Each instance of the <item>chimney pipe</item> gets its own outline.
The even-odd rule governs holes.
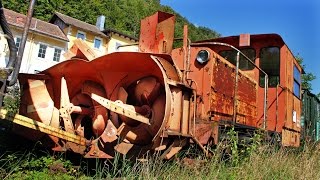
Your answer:
[[[99,15],[101,16],[98,16],[96,23],[96,27],[101,31],[105,30],[104,29],[105,21],[105,16],[103,15]]]

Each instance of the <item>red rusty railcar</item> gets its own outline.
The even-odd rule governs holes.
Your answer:
[[[195,62],[190,63],[189,74],[189,78],[195,81],[198,86],[197,94],[202,101],[198,103],[198,108],[196,116],[199,120],[212,121],[218,121],[222,126],[221,120],[227,120],[227,122],[236,126],[240,126],[266,129],[270,132],[274,132],[282,134],[282,144],[286,146],[299,146],[300,138],[300,125],[301,103],[300,97],[301,85],[301,75],[302,69],[290,50],[279,35],[275,34],[247,35],[225,37],[202,41],[191,44],[191,54],[190,59]],[[240,54],[239,61],[239,76],[238,87],[235,89],[235,79],[237,51],[229,46],[239,49],[254,62],[254,66]],[[196,53],[201,50],[206,50],[211,54],[210,61],[203,65],[197,63],[195,59]],[[265,87],[265,83],[264,75],[259,68],[268,74],[269,79],[267,89]],[[179,55],[174,51],[173,56],[179,59]],[[268,97],[265,102],[265,92]],[[209,137],[203,136],[204,140]]]
[[[86,59],[82,56],[61,63],[38,74],[19,74],[19,81],[23,90],[20,108],[20,114],[10,118],[4,110],[0,111],[1,118],[15,121],[13,130],[33,140],[41,140],[57,151],[70,150],[91,158],[113,158],[116,152],[130,156],[139,156],[149,151],[161,153],[163,158],[169,159],[190,142],[195,142],[207,153],[205,146],[213,143],[217,144],[225,134],[224,130],[234,127],[241,138],[249,137],[256,129],[265,129],[272,136],[279,135],[282,139],[282,144],[286,146],[299,146],[301,102],[300,97],[302,69],[280,36],[275,34],[245,35],[218,38],[192,43],[188,38],[188,28],[184,27],[183,47],[173,49],[174,33],[174,15],[159,12],[142,20],[139,46],[140,52],[118,52],[102,56],[92,60]]]

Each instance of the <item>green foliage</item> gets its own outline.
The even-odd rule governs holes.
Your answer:
[[[228,147],[229,145],[231,152],[231,161],[233,166],[234,164],[234,166],[239,164],[239,152],[240,154],[239,150],[238,146],[239,147],[238,133],[234,130],[233,126],[232,128],[227,134],[229,138],[229,143]]]
[[[0,173],[1,178],[16,179],[52,179],[52,177],[56,177],[53,179],[76,179],[76,177],[81,177],[82,174],[75,168],[73,166],[71,162],[67,160],[60,158],[56,158],[52,156],[48,155],[42,156],[36,155],[30,152],[24,151],[26,152],[19,152],[14,153],[6,153],[1,156],[0,161],[2,163],[0,167],[1,170]]]
[[[251,141],[250,145],[246,146],[246,152],[248,156],[252,154],[258,150],[258,148],[262,146],[263,145],[262,143],[264,135],[262,131],[256,131],[251,139]]]
[[[190,37],[192,41],[212,38],[220,36],[217,32],[205,27],[197,27],[190,23],[187,19],[176,13],[173,9],[168,6],[162,6],[158,0],[129,0],[131,1],[123,0],[91,0],[90,2],[86,0],[38,0],[34,9],[34,17],[46,21],[50,20],[54,12],[57,11],[67,15],[91,24],[96,24],[96,18],[101,15],[106,15],[106,28],[111,28],[135,37],[139,37],[140,27],[140,20],[150,15],[154,14],[158,10],[171,13],[176,14],[175,37],[181,38],[183,33],[183,28],[184,24],[188,24]],[[4,7],[21,13],[26,14],[28,7],[28,3],[23,0],[9,0],[3,2]]]
[[[156,156],[146,157],[145,161],[129,162],[125,157],[117,156],[115,160],[108,162],[96,159],[90,159],[96,162],[93,174],[88,173],[89,163],[81,163],[79,168],[63,157],[55,157],[48,154],[40,155],[39,151],[30,150],[18,151],[14,153],[7,152],[4,154],[0,154],[0,178],[5,179],[87,179],[182,179],[272,179],[320,179],[320,153],[316,146],[306,145],[298,149],[285,149],[287,148],[276,149],[270,146],[261,144],[263,135],[259,132],[252,137],[251,143],[243,147],[241,143],[237,141],[237,134],[233,128],[229,134],[234,141],[230,144],[234,151],[238,153],[238,161],[234,165],[232,161],[225,161],[215,157],[209,159],[201,158],[186,159],[181,158],[170,161],[161,160]],[[214,156],[221,157],[220,151],[216,148]],[[248,153],[242,153],[243,149]]]
[[[8,92],[4,97],[3,103],[4,105],[4,109],[6,109],[8,111],[9,115],[14,115],[18,112],[20,104],[20,87],[19,89],[18,85],[15,85],[11,87],[8,87]]]
[[[234,130],[234,126],[227,132],[228,138],[227,144],[226,148],[227,148],[231,151],[230,158],[231,164],[232,166],[236,166],[240,164],[240,162],[247,161],[250,156],[258,150],[258,148],[262,146],[263,136],[264,138],[263,132],[257,131],[254,132],[253,136],[246,140],[247,139],[239,139],[238,132]]]
[[[312,86],[311,81],[316,79],[316,76],[314,74],[310,73],[305,73],[307,74],[303,74],[302,77],[302,88],[305,89],[312,90]]]
[[[25,14],[27,13],[28,6],[28,2],[24,0],[11,0],[9,1],[2,1],[3,7],[4,7],[8,9],[15,10],[13,11],[19,12]]]

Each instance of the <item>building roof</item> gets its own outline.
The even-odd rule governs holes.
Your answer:
[[[109,28],[102,31],[99,30],[96,26],[82,21],[66,15],[58,12],[55,12],[53,17],[52,18],[49,22],[52,23],[55,21],[55,18],[59,18],[60,19],[66,24],[71,25],[84,30],[87,31],[97,34],[104,37],[109,38],[111,33],[112,33],[116,34],[125,38],[127,38],[135,42],[138,42],[138,39],[132,36],[128,35],[125,34],[119,31],[112,29]]]
[[[65,41],[69,41],[65,34],[62,31],[59,27],[53,24],[34,18],[32,18],[29,30],[30,31],[36,32],[43,35],[48,36]],[[4,10],[4,14],[9,25],[15,26],[19,28],[24,28],[24,27],[26,20],[26,15],[21,14],[11,10],[3,8]]]
[[[71,25],[84,30],[87,31],[88,31],[101,36],[103,37],[107,37],[106,35],[99,30],[96,26],[82,21],[69,16],[63,14],[58,12],[55,12],[53,16],[49,22],[52,23],[54,22],[57,17],[62,20],[65,24]]]
[[[109,28],[102,31],[102,32],[106,34],[108,36],[113,33],[114,34],[116,34],[121,37],[127,38],[132,41],[137,42],[139,41],[138,38],[132,37],[134,36],[127,35],[119,31],[112,29]]]

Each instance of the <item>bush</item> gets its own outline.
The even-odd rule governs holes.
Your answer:
[[[14,115],[18,112],[20,105],[20,89],[19,85],[16,84],[16,85],[7,88],[8,92],[7,93],[4,97],[3,101],[4,109],[6,109],[8,111],[9,115]]]

